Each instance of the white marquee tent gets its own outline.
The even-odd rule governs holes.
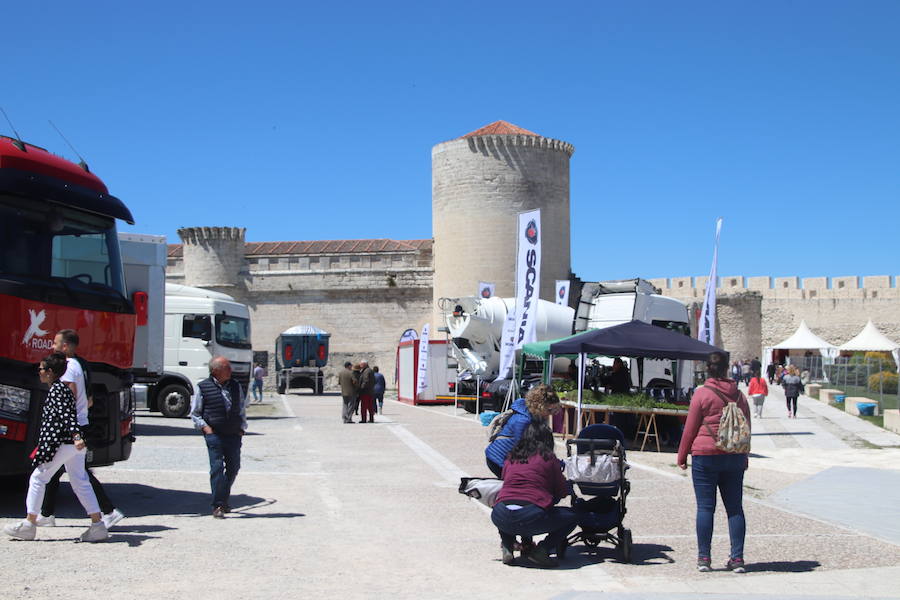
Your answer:
[[[900,367],[900,345],[892,341],[879,331],[875,325],[869,320],[863,330],[853,338],[839,347],[839,351],[868,352],[890,352],[892,355],[896,364]]]
[[[773,361],[773,350],[803,350],[818,351],[823,358],[834,358],[838,353],[838,348],[824,340],[809,329],[805,321],[801,321],[799,327],[791,336],[774,346],[764,348],[763,365],[764,372],[768,365]]]

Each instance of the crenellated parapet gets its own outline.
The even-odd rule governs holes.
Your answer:
[[[518,147],[557,151],[565,153],[567,157],[571,157],[575,149],[573,145],[565,141],[534,135],[481,135],[464,138],[472,151],[491,153],[506,147],[513,148]]]
[[[765,276],[746,277],[742,276],[718,276],[717,294],[737,294],[747,292],[757,292],[765,299],[845,299],[849,298],[864,299],[875,299],[879,298],[900,299],[900,289],[897,285],[900,276],[895,277],[883,275],[871,276],[812,277],[782,276],[777,277]],[[702,298],[705,292],[708,276],[658,278],[648,280],[661,289],[664,295],[682,298]]]
[[[244,248],[245,228],[233,227],[189,227],[178,229],[177,233],[182,240],[183,248],[184,282],[188,285],[212,289],[241,287],[246,273],[246,264],[244,258]]]

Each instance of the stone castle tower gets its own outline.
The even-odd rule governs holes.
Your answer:
[[[244,280],[248,274],[245,258],[245,228],[229,227],[190,227],[178,229],[177,233],[182,240],[183,248],[184,284],[219,291],[240,298],[244,296],[245,287]]]
[[[540,297],[552,300],[555,279],[570,279],[570,231],[569,162],[575,147],[568,143],[545,137],[503,121],[497,121],[459,138],[438,144],[432,148],[432,198],[435,322],[439,325],[437,303],[440,298],[476,295],[479,280],[496,283],[496,295],[507,297],[515,296],[516,220],[517,213],[540,208],[543,232]]]

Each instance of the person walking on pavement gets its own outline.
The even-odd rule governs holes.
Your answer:
[[[360,361],[359,391],[359,396],[361,417],[360,422],[364,423],[367,422],[367,413],[369,423],[374,423],[375,383],[374,373],[366,361]]]
[[[71,390],[76,400],[76,416],[79,426],[84,429],[89,425],[89,409],[92,403],[89,393],[90,387],[90,374],[86,361],[77,355],[80,339],[76,331],[69,329],[63,329],[56,334],[53,345],[54,351],[64,354],[67,360],[66,372],[58,379]],[[47,483],[40,514],[36,520],[36,526],[56,526],[55,514],[56,501],[60,484],[60,479],[64,470],[62,465]],[[102,513],[102,519],[107,529],[111,528],[126,516],[115,506],[106,493],[103,487],[91,471],[87,468],[86,472]]]
[[[261,364],[257,363],[253,371],[252,391],[255,404],[256,403],[262,403],[263,399],[263,378],[265,377],[266,373]]]
[[[797,418],[797,404],[799,395],[804,391],[804,387],[800,377],[796,366],[791,365],[787,367],[787,372],[782,379],[782,384],[786,400],[786,405],[788,413],[788,418]]]
[[[77,421],[76,400],[69,387],[59,379],[67,371],[67,359],[64,354],[55,352],[41,361],[39,368],[40,381],[50,387],[41,411],[41,419],[36,448],[32,454],[33,471],[30,477],[26,500],[26,518],[19,522],[4,526],[4,533],[14,538],[31,541],[36,537],[36,523],[47,483],[61,466],[65,467],[75,494],[91,519],[91,525],[81,536],[81,541],[96,542],[107,540],[109,536],[107,529],[101,519],[100,509],[85,468],[86,445]]]
[[[360,375],[361,369],[361,365],[362,364],[358,363],[352,366],[352,373],[356,390],[354,397],[353,406],[353,410],[354,414],[359,415],[360,402],[359,395]]]
[[[743,478],[748,465],[748,453],[727,453],[716,446],[720,419],[727,403],[734,401],[750,426],[749,406],[744,396],[738,389],[737,382],[728,378],[727,354],[719,351],[710,354],[707,364],[708,379],[693,394],[677,457],[677,464],[682,470],[687,469],[687,454],[692,456],[691,471],[697,506],[696,529],[698,548],[697,569],[702,572],[711,571],[711,548],[717,487],[727,514],[730,545],[730,557],[726,564],[726,569],[743,574],[746,570],[743,556],[746,525],[742,506]]]
[[[191,406],[191,417],[196,428],[202,431],[207,446],[210,465],[210,483],[212,495],[212,517],[222,519],[231,509],[229,503],[232,486],[240,468],[242,438],[248,428],[245,402],[240,384],[233,378],[230,362],[222,356],[217,356],[209,361],[210,377],[199,382]]]
[[[755,371],[749,383],[748,393],[753,401],[754,407],[754,416],[757,418],[762,418],[763,405],[768,394],[768,386],[765,379],[760,376],[760,371]]]
[[[377,412],[383,414],[383,399],[386,387],[386,381],[383,375],[379,371],[379,367],[374,365],[373,369],[375,381],[374,392],[374,397],[377,407]]]
[[[774,382],[777,365],[773,362],[768,364],[766,369],[768,381],[769,384],[773,384]]]
[[[348,361],[344,363],[344,369],[338,374],[338,379],[341,390],[342,400],[342,415],[343,423],[347,424],[354,423],[353,418],[357,391],[357,383],[352,370],[352,363]]]

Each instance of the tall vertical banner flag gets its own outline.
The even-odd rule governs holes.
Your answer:
[[[540,210],[535,210],[518,214],[516,278],[516,298],[514,316],[508,309],[507,319],[504,324],[503,337],[501,341],[501,354],[498,378],[506,378],[514,361],[515,351],[524,344],[536,341],[536,313],[540,287],[541,243],[541,227]]]
[[[556,291],[555,296],[556,304],[566,306],[568,306],[569,288],[570,282],[567,280],[556,280]]]
[[[698,324],[698,340],[714,345],[716,337],[716,297],[717,275],[717,257],[720,233],[722,224],[722,219],[721,217],[716,220],[715,244],[712,264],[708,281],[707,282],[704,301]]]
[[[417,378],[417,392],[421,392],[428,387],[428,378],[429,342],[429,324],[425,323],[423,326],[421,334],[419,338],[418,367]]]
[[[495,284],[488,282],[479,282],[478,286],[478,290],[477,294],[479,298],[484,299],[492,298],[495,294]]]

